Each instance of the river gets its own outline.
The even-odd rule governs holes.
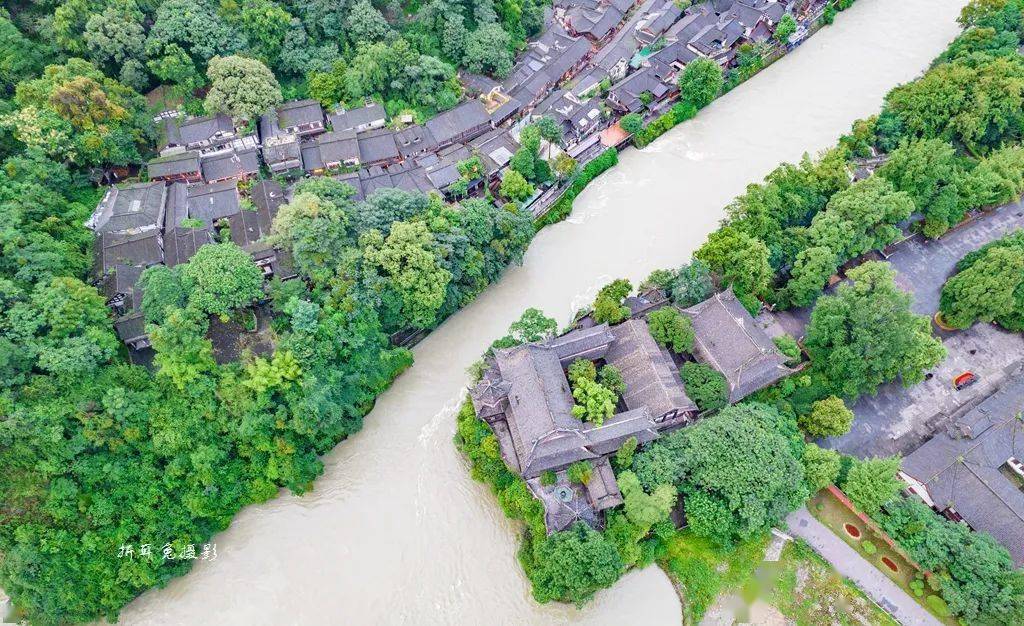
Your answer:
[[[594,182],[578,199],[570,220],[540,232],[530,248],[523,266],[511,269],[473,304],[450,319],[415,348],[416,363],[378,401],[363,430],[324,458],[326,471],[306,497],[285,496],[242,512],[228,530],[216,537],[218,559],[198,563],[193,572],[139,598],[122,612],[122,622],[135,625],[374,624],[680,624],[680,604],[666,576],[656,567],[632,573],[583,608],[534,604],[516,558],[517,529],[505,519],[486,487],[471,480],[452,442],[455,412],[468,380],[465,368],[529,306],[538,307],[564,324],[572,310],[590,301],[600,286],[618,276],[638,281],[654,269],[684,262],[721,219],[723,206],[780,162],[831,146],[854,119],[875,113],[889,88],[917,76],[957,32],[954,20],[964,0],[862,0],[795,51],[642,151],[626,150],[617,167]]]

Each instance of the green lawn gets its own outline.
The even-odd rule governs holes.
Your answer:
[[[681,531],[669,543],[667,556],[660,564],[680,589],[684,602],[684,612],[687,623],[697,623],[720,594],[740,589],[750,580],[754,572],[761,563],[769,539],[768,535],[726,550],[717,547],[707,540],[685,531]]]
[[[669,541],[667,556],[660,563],[678,588],[684,608],[684,624],[698,624],[718,599],[729,595],[729,606],[740,608],[734,618],[741,621],[765,619],[766,614],[791,620],[800,625],[835,624],[893,626],[897,623],[850,582],[846,580],[801,541],[787,543],[778,562],[763,563],[764,553],[771,537],[767,535],[727,550],[719,548],[705,540],[683,530]]]
[[[772,573],[764,577],[774,583],[764,596],[768,603],[778,609],[784,616],[802,626],[832,623],[855,625],[865,624],[894,626],[898,623],[874,603],[852,583],[841,576],[802,541],[797,540],[784,547],[779,563],[764,564],[765,571]]]

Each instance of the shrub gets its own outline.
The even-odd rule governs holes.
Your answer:
[[[844,404],[843,400],[834,395],[813,403],[811,413],[800,417],[799,423],[802,429],[813,437],[825,437],[840,436],[846,434],[851,428],[854,418],[853,412]]]
[[[802,359],[801,351],[797,342],[792,336],[786,334],[772,338],[773,342],[782,354],[787,357],[787,365],[791,367],[798,366]]]
[[[869,555],[873,555],[877,552],[877,548],[874,543],[869,540],[865,540],[861,542],[861,546],[864,552]]]
[[[580,380],[585,379],[594,382],[597,378],[597,372],[595,364],[591,360],[579,358],[573,361],[567,369],[567,377],[570,383],[575,386]]]
[[[648,321],[651,334],[658,344],[668,348],[677,353],[688,352],[692,350],[695,337],[691,320],[674,307],[665,307],[648,314]]]
[[[555,472],[551,470],[547,470],[540,475],[540,481],[543,486],[551,486],[557,484],[557,476]]]
[[[695,402],[701,411],[709,411],[721,408],[728,404],[729,392],[727,383],[724,376],[706,364],[694,363],[685,363],[681,372],[681,376],[684,383],[687,395]]]
[[[591,477],[592,471],[592,467],[590,463],[586,461],[577,461],[569,466],[567,470],[567,475],[570,481],[576,483],[584,485],[588,483]]]
[[[939,617],[946,618],[951,616],[951,612],[945,600],[937,595],[928,595],[925,599],[926,604],[931,611]]]
[[[635,134],[643,129],[643,119],[639,114],[633,113],[629,113],[621,118],[620,122],[620,126],[626,133]]]

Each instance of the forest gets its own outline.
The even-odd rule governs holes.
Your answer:
[[[546,534],[542,506],[521,477],[504,466],[494,434],[467,401],[459,415],[455,444],[470,460],[472,476],[490,485],[507,516],[525,523],[519,559],[538,601],[584,603],[631,568],[660,563],[686,588],[687,598],[714,599],[707,586],[715,574],[678,561],[670,552],[681,541],[701,540],[727,553],[758,539],[821,488],[837,483],[859,509],[872,516],[929,571],[941,610],[971,625],[1024,622],[1024,572],[1015,568],[1008,552],[990,536],[946,520],[924,505],[901,497],[898,457],[859,460],[816,445],[813,440],[848,433],[855,417],[848,405],[891,381],[912,387],[947,355],[928,318],[911,312],[911,296],[896,285],[894,272],[885,262],[869,261],[844,271],[845,282],[825,295],[829,280],[846,263],[898,241],[906,229],[936,239],[970,215],[1018,199],[1024,192],[1024,60],[1017,50],[1024,40],[1024,3],[1019,0],[974,0],[962,10],[962,32],[922,76],[889,92],[879,115],[857,121],[836,146],[817,157],[782,165],[729,204],[722,226],[681,267],[653,272],[639,290],[661,289],[677,307],[689,307],[730,286],[753,315],[765,302],[779,309],[811,307],[802,346],[808,360],[800,372],[729,407],[721,375],[706,367],[687,362],[680,372],[688,394],[704,413],[701,420],[642,447],[626,444],[611,459],[625,504],[608,510],[600,531],[580,522],[562,532]],[[1011,331],[1021,331],[1022,273],[1021,234],[1015,232],[964,257],[943,290],[941,310],[947,321],[957,329],[992,320]],[[647,316],[653,338],[669,351],[687,352],[694,332],[680,315],[658,311]],[[631,314],[622,299],[635,290],[621,278],[602,288],[589,312],[595,322],[619,323]],[[508,347],[551,336],[557,324],[531,309],[491,349]],[[600,393],[573,394],[583,418],[597,421],[611,413],[590,399],[616,398],[613,383]],[[857,159],[882,157],[885,162],[867,177],[853,177]],[[792,337],[777,338],[778,349],[799,364],[802,351]],[[679,532],[669,514],[680,501],[689,527]],[[571,481],[587,483],[587,468],[571,468]]]
[[[249,255],[230,241],[205,245],[186,264],[150,267],[141,277],[146,328],[155,353],[151,369],[133,363],[112,329],[111,311],[90,277],[94,234],[83,226],[103,193],[96,183],[135,168],[150,155],[157,138],[151,105],[174,101],[195,115],[223,100],[212,87],[231,79],[242,55],[271,67],[287,97],[311,95],[361,103],[370,93],[383,99],[390,110],[425,115],[454,105],[462,93],[454,75],[458,67],[502,75],[527,36],[538,29],[541,6],[528,2],[410,5],[312,1],[287,2],[69,0],[4,4],[0,22],[0,468],[0,586],[32,623],[51,624],[111,619],[138,594],[189,571],[202,548],[245,506],[275,497],[283,488],[302,494],[324,469],[319,457],[360,427],[375,398],[412,362],[411,352],[388,341],[398,329],[430,329],[479,294],[510,263],[519,262],[535,230],[529,214],[479,198],[449,205],[438,196],[387,190],[356,201],[349,186],[324,178],[301,182],[273,221],[273,243],[290,254],[300,279],[267,284]],[[207,333],[212,320],[233,320],[256,305],[272,311],[273,351],[219,363]],[[125,558],[125,547],[134,546],[136,558]]]

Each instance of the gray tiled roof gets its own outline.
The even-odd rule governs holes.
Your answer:
[[[208,227],[214,227],[217,221],[230,216],[239,210],[239,196],[235,181],[225,181],[217,183],[194,185],[188,189],[187,201],[188,217],[200,220]]]
[[[609,346],[616,338],[607,324],[600,324],[584,329],[577,329],[549,340],[543,344],[555,351],[562,365],[567,365],[572,361],[579,358],[585,358],[589,360],[597,360],[606,356]]]
[[[114,323],[114,329],[120,340],[126,343],[136,341],[145,337],[145,321],[142,310],[133,312],[118,319]]]
[[[229,178],[237,178],[254,175],[259,172],[259,160],[255,149],[236,151],[232,150],[203,158],[201,162],[203,180],[212,181],[223,180]]]
[[[179,118],[168,118],[164,121],[165,145],[197,146],[212,143],[218,138],[234,135],[235,130],[234,125],[230,117],[224,114],[216,114],[217,115],[190,118],[186,119]]]
[[[436,150],[438,144],[427,128],[421,125],[413,125],[395,132],[394,139],[402,158],[406,158],[427,152]]]
[[[658,437],[658,428],[648,407],[645,406],[617,414],[606,420],[600,425],[588,424],[583,431],[589,442],[590,449],[600,454],[611,454],[620,448],[629,437],[636,437],[640,444],[648,443]]]
[[[318,101],[309,99],[285,102],[277,107],[277,121],[280,128],[290,128],[318,122],[322,123],[324,118],[323,110]]]
[[[354,162],[358,163],[360,159],[360,147],[354,130],[343,130],[326,133],[317,138],[315,144],[321,160],[324,165],[338,163]],[[306,162],[305,169],[314,169]]]
[[[659,347],[650,334],[646,321],[639,319],[631,319],[611,328],[615,338],[605,357],[607,363],[619,369],[627,387],[622,399],[629,410],[647,407],[655,419],[665,415],[697,411],[696,404],[685,394],[685,389],[670,356]]]
[[[954,423],[947,431],[939,433],[903,460],[902,468],[905,473],[924,484],[936,507],[941,511],[951,506],[975,530],[987,532],[1008,549],[1016,565],[1024,565],[1024,493],[1010,476],[1012,471],[1006,467],[1008,459],[1024,460],[1024,425],[1021,415],[1024,410],[1024,375],[1017,374],[995,393]]]
[[[150,178],[167,178],[200,172],[199,152],[189,151],[160,157],[150,160],[147,165],[147,171]]]
[[[362,164],[369,164],[382,163],[400,158],[398,149],[395,143],[394,131],[384,128],[357,134],[358,149]]]
[[[726,377],[730,388],[730,402],[734,402],[791,374],[795,371],[785,365],[786,359],[763,330],[756,325],[752,317],[738,300],[731,288],[683,311],[692,321],[695,335],[694,354],[701,360],[711,365]]]
[[[302,167],[300,142],[297,137],[290,135],[276,135],[263,139],[262,150],[264,160],[273,171]]]
[[[132,230],[140,230],[159,229],[164,215],[167,187],[162,181],[121,186],[113,186],[108,189],[87,225],[98,233],[116,232]]]
[[[480,130],[480,135],[489,126],[490,118],[480,100],[473,99],[465,102],[448,111],[442,113],[426,122],[425,126],[440,145],[446,145],[461,138],[467,140],[474,137],[466,137],[462,135]]]
[[[112,233],[102,233],[98,235],[93,244],[93,272],[94,279],[99,280],[105,272],[119,265],[137,265],[145,267],[158,263],[163,259],[161,236],[158,230],[141,230]]]
[[[353,130],[372,124],[386,122],[386,114],[383,107],[375,103],[371,103],[365,106],[331,113],[327,116],[334,131]]]

